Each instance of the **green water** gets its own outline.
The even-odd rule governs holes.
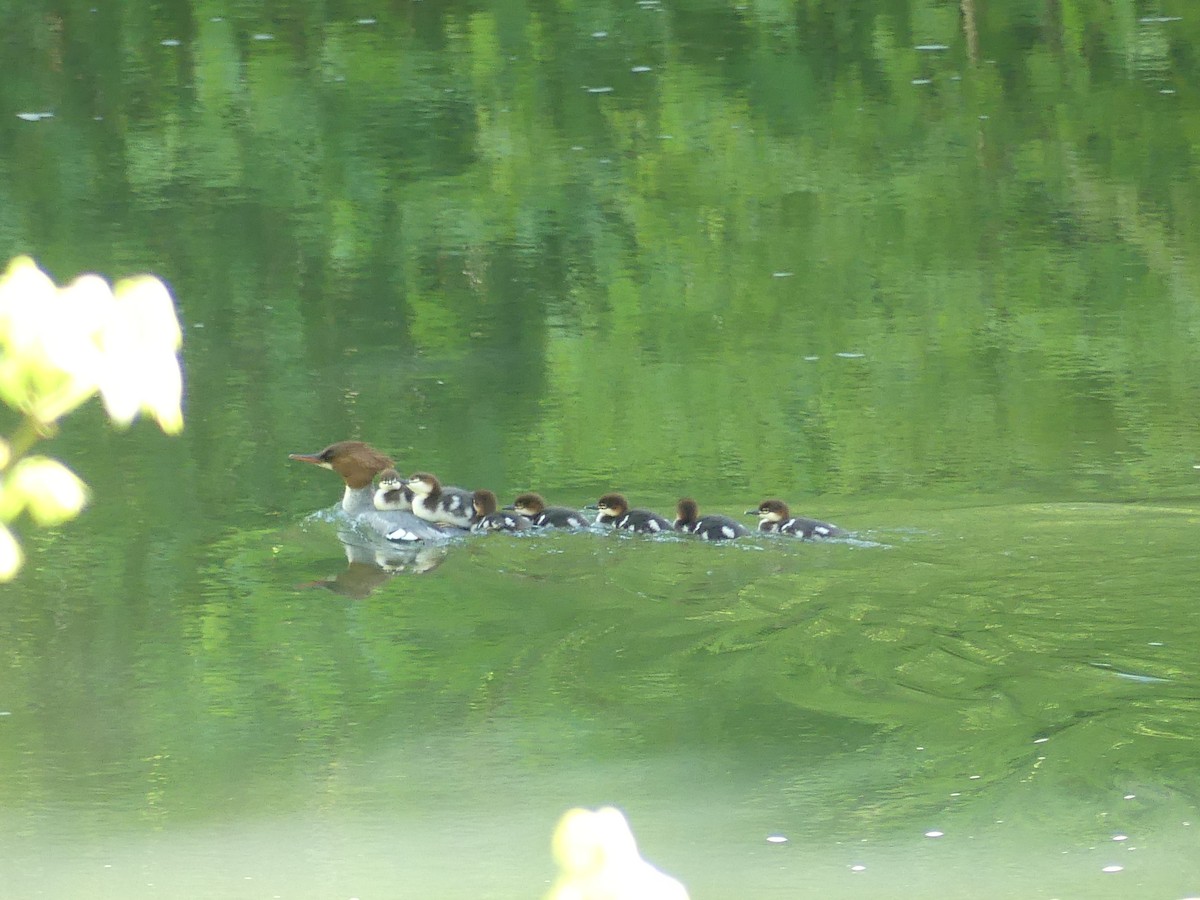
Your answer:
[[[152,271],[170,282],[185,324],[186,432],[170,440],[143,423],[117,434],[89,407],[46,446],[89,481],[95,497],[84,517],[54,532],[23,530],[28,567],[0,598],[0,897],[539,897],[552,879],[549,833],[567,806],[615,803],[627,812],[646,856],[687,884],[693,897],[1181,898],[1200,896],[1200,627],[1197,620],[1200,424],[1196,19],[1186,3],[852,4],[398,4],[372,9],[300,3],[45,4],[0,2],[0,257],[29,251],[58,279]],[[607,534],[497,535],[465,541],[397,576],[348,559],[325,509],[341,494],[336,476],[286,459],[344,438],[369,439],[401,464],[509,498],[528,488],[579,506],[614,488],[664,513],[689,494],[707,511],[739,514],[770,495],[852,530],[854,539],[821,544],[753,537],[728,545]]]

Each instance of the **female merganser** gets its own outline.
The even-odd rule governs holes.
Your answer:
[[[834,524],[804,517],[791,517],[787,504],[777,499],[768,499],[761,502],[757,508],[747,511],[746,515],[758,515],[760,520],[759,531],[793,535],[806,539],[840,537],[846,536],[847,532]]]
[[[439,480],[431,473],[419,472],[410,477],[407,482],[408,489],[413,493],[412,511],[418,517],[430,523],[451,525],[462,528],[469,528],[474,518],[474,500],[472,492],[456,487],[442,486]]]
[[[600,510],[595,524],[610,525],[618,529],[651,534],[670,531],[672,527],[671,523],[663,517],[647,509],[631,509],[624,496],[618,493],[611,493],[602,496],[593,508]]]
[[[525,516],[514,512],[498,512],[497,498],[491,490],[481,489],[473,493],[473,505],[475,512],[475,520],[471,526],[472,533],[482,533],[490,531],[520,531],[530,529],[531,523]]]
[[[585,516],[577,510],[558,506],[547,506],[540,494],[531,492],[518,495],[513,504],[505,509],[512,509],[529,519],[534,526],[564,528],[586,528],[591,524]]]
[[[289,454],[290,459],[302,461],[334,471],[342,477],[345,485],[341,506],[344,512],[372,530],[393,541],[408,542],[428,540],[442,541],[447,536],[410,512],[395,510],[380,511],[375,508],[372,480],[377,473],[393,467],[393,461],[362,441],[342,441],[330,445],[316,454]]]
[[[413,495],[412,491],[406,486],[406,482],[395,468],[388,468],[379,473],[379,482],[373,498],[375,508],[379,510],[394,510],[411,511]]]
[[[713,540],[732,539],[749,534],[748,529],[738,522],[726,516],[713,514],[700,517],[696,501],[690,498],[682,498],[677,505],[677,517],[674,523],[675,530],[698,535],[705,540]]]

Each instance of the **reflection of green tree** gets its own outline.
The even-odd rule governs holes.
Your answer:
[[[1193,265],[1172,249],[1188,245],[1189,189],[1160,175],[1189,155],[1196,118],[1182,98],[1155,93],[1184,75],[1193,22],[1138,23],[1131,8],[1085,3],[974,9],[978,59],[969,58],[956,7],[921,2],[871,11],[839,4],[774,3],[740,10],[686,5],[663,9],[524,7],[484,10],[450,4],[368,27],[295,9],[276,20],[251,6],[213,23],[209,8],[183,6],[175,23],[131,7],[46,14],[17,3],[0,12],[7,33],[31,33],[29,95],[62,98],[54,133],[13,122],[10,165],[29,173],[2,205],[9,235],[57,247],[62,267],[110,242],[114,227],[94,221],[34,219],[33,208],[92,209],[93,184],[101,183],[137,235],[182,197],[192,214],[154,238],[178,280],[228,280],[194,316],[257,365],[268,417],[295,418],[295,381],[287,360],[384,338],[453,367],[456,361],[518,346],[525,365],[496,367],[510,385],[497,415],[531,420],[532,436],[569,449],[574,470],[594,476],[612,467],[612,445],[593,439],[596,419],[622,422],[621,460],[639,479],[660,481],[661,449],[692,422],[681,470],[696,472],[737,446],[734,477],[760,484],[784,477],[810,489],[994,484],[1080,453],[1075,472],[1103,469],[1115,452],[1136,460],[1137,479],[1169,481],[1192,429],[1165,415],[1197,388],[1186,335],[1195,333]],[[684,372],[695,355],[725,381],[709,394]],[[251,410],[232,409],[222,433],[259,426]],[[529,480],[539,475],[519,446],[505,465]],[[395,399],[363,396],[365,417],[381,417]],[[1073,438],[1114,431],[1120,444],[1086,445]],[[837,350],[865,351],[865,364],[833,362]],[[1148,268],[1135,297],[1120,274]],[[478,421],[465,396],[445,410]],[[271,333],[266,358],[247,336]],[[206,390],[230,374],[197,372]],[[1162,359],[1161,370],[1141,365],[1147,352]],[[625,380],[610,391],[597,370]],[[913,51],[921,43],[947,44],[947,51]],[[1020,429],[1035,408],[1046,421]],[[681,414],[692,396],[704,414]],[[1080,488],[1108,487],[1084,474]]]

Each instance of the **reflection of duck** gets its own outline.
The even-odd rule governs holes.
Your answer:
[[[847,532],[834,524],[804,517],[791,517],[787,504],[777,499],[768,499],[762,501],[756,509],[746,511],[748,515],[758,515],[760,520],[759,531],[792,535],[806,539],[840,537],[846,536]]]
[[[374,493],[373,500],[375,508],[379,510],[394,510],[411,511],[413,494],[407,487],[405,481],[396,469],[388,468],[379,473],[378,487]]]
[[[289,454],[290,459],[302,461],[334,471],[342,477],[345,487],[341,505],[344,512],[359,524],[392,541],[406,542],[446,540],[446,535],[410,512],[399,510],[379,510],[375,507],[372,480],[376,474],[393,466],[392,460],[362,441],[342,441],[330,445],[317,454]]]
[[[301,587],[320,588],[358,600],[368,596],[392,577],[403,572],[410,575],[422,575],[439,567],[450,548],[444,544],[427,544],[421,541],[378,548],[361,546],[362,534],[356,534],[351,527],[336,533],[346,553],[346,570],[334,576],[305,584]]]
[[[531,528],[531,522],[524,516],[515,512],[498,512],[496,495],[490,490],[483,489],[473,492],[473,505],[475,512],[475,520],[471,526],[472,533],[484,533],[490,531],[522,531]]]
[[[433,545],[415,544],[384,552],[375,551],[374,564],[387,574],[392,575],[404,572],[415,574],[423,574],[437,568],[445,559],[449,551],[445,544]]]
[[[618,529],[650,534],[670,531],[672,527],[671,523],[663,517],[649,510],[643,509],[631,509],[624,496],[618,493],[610,493],[602,496],[593,508],[599,511],[595,524],[610,525]]]
[[[408,478],[407,485],[413,496],[412,509],[414,514],[429,523],[450,525],[462,528],[469,528],[474,518],[474,500],[472,492],[456,487],[443,486],[435,476],[429,473],[419,472]]]
[[[547,506],[540,494],[532,492],[518,495],[511,506],[504,509],[512,509],[529,519],[534,526],[565,528],[586,528],[591,524],[585,516],[577,510],[559,506]]]
[[[322,579],[302,586],[323,588],[340,595],[356,599],[364,599],[398,573],[423,574],[437,567],[446,557],[449,548],[444,544],[411,543],[384,550],[376,550],[355,545],[353,541],[356,535],[345,533],[338,533],[344,544],[348,564],[346,570],[330,578]]]
[[[700,516],[696,501],[690,498],[685,498],[678,501],[677,508],[677,516],[673,527],[678,531],[698,535],[705,540],[714,540],[731,539],[746,535],[750,532],[740,523],[729,517],[715,514]]]

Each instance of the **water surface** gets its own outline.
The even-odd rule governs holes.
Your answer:
[[[152,271],[170,282],[185,324],[186,433],[174,441],[141,424],[121,435],[86,408],[48,445],[94,487],[91,510],[66,528],[23,534],[30,563],[0,602],[0,882],[17,897],[538,897],[550,883],[549,833],[565,807],[614,803],[628,812],[645,854],[701,897],[1193,897],[1200,894],[1196,581],[1200,428],[1194,154],[1196,24],[1186,6],[777,5],[642,4],[569,8],[443,4],[372,10],[270,8],[0,5],[8,77],[0,88],[0,250],[32,253],[57,278]],[[338,479],[285,457],[352,436],[457,484],[581,505],[614,488],[664,513],[689,494],[707,511],[739,514],[770,495],[852,530],[854,539],[818,544],[755,536],[730,545],[588,533],[469,539],[395,576],[348,560],[330,515]]]

